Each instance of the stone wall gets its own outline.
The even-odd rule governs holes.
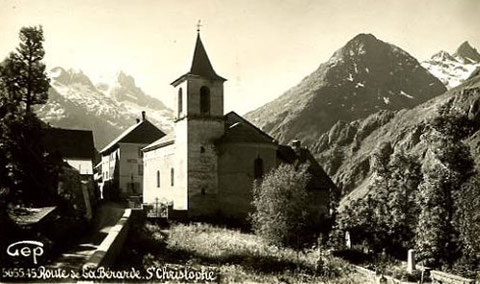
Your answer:
[[[105,266],[107,267],[114,264],[116,257],[121,253],[128,231],[130,218],[132,213],[131,209],[126,209],[123,215],[117,223],[109,231],[106,237],[102,242],[84,265],[84,267],[92,268],[96,268],[100,266]]]
[[[187,167],[188,175],[187,185],[188,189],[188,211],[190,217],[216,214],[216,198],[218,186],[218,159],[216,149],[214,145],[214,141],[222,136],[224,132],[224,121],[220,119],[209,118],[207,119],[198,119],[188,120],[188,153],[187,157],[188,161]]]
[[[433,270],[431,271],[430,272],[430,278],[432,279],[432,283],[435,284],[474,284],[476,280],[466,278],[456,275],[434,270]]]
[[[241,219],[245,219],[249,213],[254,209],[251,204],[252,198],[252,192],[254,177],[254,160],[259,156],[263,161],[264,175],[276,167],[276,145],[270,144],[242,143],[227,143],[220,146],[219,151],[219,174],[218,207],[221,214],[228,218]]]
[[[186,90],[188,95],[187,99],[188,115],[192,116],[200,114],[200,88],[204,86],[208,87],[210,90],[210,106],[211,104],[210,116],[217,117],[221,117],[224,115],[223,102],[224,98],[223,93],[223,81],[214,81],[206,79],[198,78],[194,79],[188,79],[187,90]]]

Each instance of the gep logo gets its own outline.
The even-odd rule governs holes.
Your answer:
[[[43,247],[43,243],[37,241],[25,240],[26,241],[21,241],[10,244],[7,248],[7,254],[14,257],[22,256],[27,258],[31,256],[33,259],[33,263],[37,265],[37,256],[41,256],[44,252]]]

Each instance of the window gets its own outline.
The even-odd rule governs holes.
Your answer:
[[[142,164],[138,164],[138,174],[139,176],[143,176],[143,165]]]
[[[183,92],[182,88],[179,88],[178,93],[178,116],[179,118],[183,110]]]
[[[157,188],[160,188],[160,171],[157,171],[156,175],[157,177],[156,176],[157,184]]]
[[[174,170],[172,167],[170,172],[171,178],[171,185],[173,188],[174,184]]]
[[[263,160],[259,157],[257,157],[254,162],[254,179],[258,179],[262,177],[263,175]]]
[[[210,112],[210,91],[208,87],[204,86],[200,88],[200,110],[201,114],[209,114]]]

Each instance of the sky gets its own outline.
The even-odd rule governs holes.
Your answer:
[[[225,83],[225,111],[234,111],[243,114],[273,100],[313,71],[349,40],[359,33],[372,33],[379,39],[399,46],[421,61],[441,50],[452,52],[467,39],[475,48],[480,49],[480,0],[237,0],[138,0],[104,0],[100,1],[80,0],[0,0],[0,60],[18,45],[18,32],[22,26],[43,25],[45,37],[45,62],[49,69],[58,66],[83,70],[94,82],[108,81],[121,71],[133,76],[137,85],[149,95],[161,100],[169,106],[173,106],[174,93],[170,83],[189,70],[195,45],[197,20],[202,20],[201,37],[216,72],[229,80]]]

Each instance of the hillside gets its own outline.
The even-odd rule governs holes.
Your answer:
[[[432,56],[429,60],[422,62],[422,66],[431,72],[435,76],[445,84],[448,89],[450,89],[459,85],[469,77],[475,69],[480,67],[480,53],[466,41],[459,46],[454,54],[452,55],[445,51],[441,51]]]
[[[302,140],[304,144],[309,145],[316,142],[324,132],[328,130],[339,120],[350,121],[365,117],[380,110],[396,110],[413,107],[445,92],[446,88],[441,82],[422,67],[416,59],[403,50],[396,46],[382,41],[369,34],[359,34],[351,40],[343,47],[336,51],[331,58],[298,84],[273,101],[247,114],[246,117],[255,124],[282,142],[288,142],[292,139],[297,138]]]
[[[401,147],[408,153],[414,154],[421,163],[428,146],[422,137],[428,130],[428,123],[438,115],[438,107],[451,103],[448,113],[456,112],[464,114],[475,124],[474,133],[464,141],[471,147],[471,152],[479,169],[480,165],[480,73],[478,72],[461,85],[410,110],[390,111],[381,111],[371,115],[366,118],[350,122],[339,121],[327,132],[321,136],[318,142],[314,145],[313,149],[324,168],[338,186],[342,189],[344,194],[349,193],[350,198],[356,198],[365,195],[370,179],[372,162],[371,155],[379,143],[390,143],[393,149]]]
[[[145,94],[135,83],[134,78],[120,71],[112,82],[104,82],[94,85],[88,76],[81,71],[71,70],[66,70],[61,67],[55,67],[50,71],[51,85],[48,103],[37,108],[37,114],[44,121],[56,127],[93,130],[96,149],[102,148],[127,128],[135,123],[140,116],[142,111],[146,111],[147,119],[165,131],[169,130],[173,116],[171,111],[160,101]]]

